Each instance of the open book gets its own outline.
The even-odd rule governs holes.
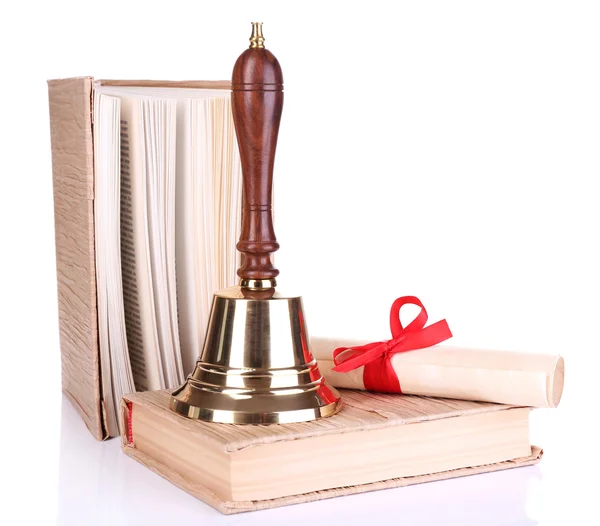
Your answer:
[[[177,387],[192,369],[202,347],[213,291],[235,284],[238,256],[235,247],[239,234],[241,199],[241,171],[228,91],[222,90],[99,85],[94,94],[94,140],[96,269],[99,343],[102,398],[106,409],[105,424],[110,435],[118,434],[117,408],[123,394],[137,390],[142,391]]]

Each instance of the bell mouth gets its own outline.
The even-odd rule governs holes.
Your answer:
[[[172,393],[170,404],[172,410],[185,417],[211,422],[242,424],[267,424],[301,422],[334,415],[341,408],[340,395],[335,389],[327,385],[311,352],[301,296],[286,297],[277,292],[266,299],[248,298],[245,290],[238,286],[215,293],[203,350],[193,372],[182,386]]]
[[[171,409],[182,416],[203,421],[233,424],[277,424],[309,421],[334,415],[341,409],[341,400],[338,392],[323,383],[309,390],[295,389],[291,388],[259,392],[255,390],[229,389],[208,389],[204,386],[199,386],[189,378],[186,384],[173,392],[170,403]]]

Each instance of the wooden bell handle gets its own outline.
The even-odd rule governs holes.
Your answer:
[[[275,153],[283,102],[283,76],[277,59],[265,48],[261,24],[254,22],[250,48],[240,55],[234,67],[232,77],[232,111],[240,154],[243,177],[243,197],[241,235],[236,248],[244,255],[242,266],[236,271],[242,280],[242,286],[249,286],[250,282],[270,281],[272,287],[279,272],[273,265],[270,257],[279,247],[274,231],[272,216],[272,184]],[[257,284],[255,288],[264,288]]]

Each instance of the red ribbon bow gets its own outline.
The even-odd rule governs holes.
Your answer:
[[[391,356],[396,353],[420,349],[432,346],[448,339],[453,336],[445,319],[425,327],[429,316],[420,300],[413,296],[406,296],[396,299],[392,305],[390,313],[390,325],[392,336],[391,340],[371,343],[363,346],[353,347],[341,347],[334,350],[333,355],[335,366],[333,370],[339,372],[346,372],[364,366],[363,381],[366,389],[381,392],[402,393],[397,375],[391,364]],[[408,304],[414,304],[422,309],[417,316],[407,327],[403,328],[399,315],[401,307]]]

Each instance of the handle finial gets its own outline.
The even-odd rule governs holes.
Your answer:
[[[264,49],[264,44],[265,40],[262,33],[262,22],[252,22],[252,33],[250,39],[249,38],[250,44],[250,49]]]

